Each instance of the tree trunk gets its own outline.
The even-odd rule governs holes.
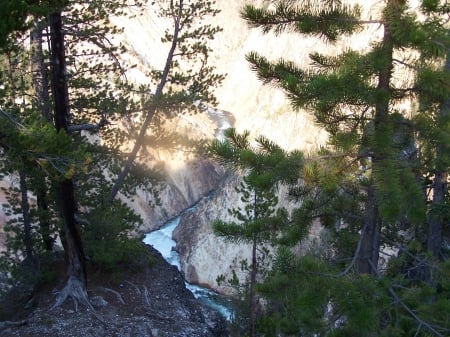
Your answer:
[[[59,12],[50,14],[49,19],[51,38],[51,53],[52,75],[52,85],[54,100],[54,120],[56,129],[60,132],[67,132],[69,124],[69,109],[68,92],[67,75],[65,55],[64,34],[62,28],[62,21],[61,12]]]
[[[67,284],[65,288],[61,293],[55,305],[61,304],[67,297],[71,297],[75,300],[79,300],[87,303],[85,259],[81,238],[78,226],[75,219],[76,204],[74,194],[74,187],[72,179],[61,177],[62,181],[58,185],[57,198],[63,222],[64,244],[67,267]],[[49,20],[51,35],[52,84],[54,97],[55,111],[54,117],[56,129],[60,132],[67,132],[69,120],[68,90],[66,72],[64,41],[61,12],[56,12],[49,15]]]
[[[256,282],[256,278],[258,270],[257,261],[257,234],[254,234],[252,245],[252,260],[250,280],[249,295],[249,303],[250,333],[249,337],[256,337],[256,295],[255,290]]]
[[[23,168],[19,170],[20,187],[21,195],[21,205],[23,221],[24,230],[23,231],[23,241],[25,248],[25,260],[28,261],[28,264],[32,265],[34,257],[33,250],[33,246],[31,232],[31,222],[29,210],[28,190],[25,171]]]
[[[110,205],[117,195],[133,165],[142,146],[143,145],[148,128],[157,110],[155,103],[152,103],[149,107],[139,133],[138,137],[137,137],[132,150],[127,159],[112,188],[108,201]],[[179,1],[181,2],[176,6],[180,7],[173,13],[177,13],[174,18],[174,28],[172,44],[168,54],[162,75],[152,99],[156,102],[162,97],[163,91],[166,84],[170,69],[171,69],[174,56],[178,43],[178,37],[181,30],[180,19],[181,21],[183,10],[183,1]]]
[[[358,253],[357,264],[358,273],[374,274],[378,265],[380,241],[379,239],[380,235],[380,224],[374,186],[372,185],[368,187],[365,215],[365,223],[361,234],[362,236],[361,247]]]
[[[433,193],[432,208],[431,213],[429,217],[428,236],[428,251],[432,253],[435,258],[440,259],[442,258],[441,252],[443,239],[443,235],[444,219],[439,213],[438,207],[444,200],[445,196],[447,192],[447,186],[448,172],[436,169],[434,181],[433,186]]]
[[[43,42],[42,29],[41,24],[36,18],[34,21],[34,27],[30,35],[31,51],[31,61],[32,81],[37,103],[45,120],[52,123],[50,108],[50,101],[48,83],[47,68],[44,64],[43,50],[42,46]]]
[[[384,33],[382,43],[384,62],[384,67],[379,71],[377,89],[378,100],[375,105],[374,130],[374,139],[372,159],[372,172],[375,172],[383,167],[383,160],[388,160],[389,150],[379,146],[379,141],[389,133],[386,132],[389,121],[389,108],[391,93],[391,89],[390,84],[392,75],[393,63],[393,43],[387,20],[384,24]],[[381,219],[379,213],[377,193],[373,180],[368,190],[366,209],[365,224],[362,233],[363,237],[358,259],[358,272],[362,273],[377,274],[380,244]],[[396,1],[389,0],[386,9],[390,14],[395,12]]]
[[[253,232],[252,245],[252,262],[250,272],[249,300],[249,322],[250,326],[249,333],[250,331],[249,337],[256,337],[256,293],[255,289],[256,285],[256,279],[258,271],[257,252],[258,234]],[[258,195],[255,189],[254,193],[253,206],[253,219],[255,220],[259,219],[258,204]]]
[[[36,17],[34,23],[34,27],[30,34],[31,54],[31,64],[32,82],[35,95],[35,99],[43,117],[46,122],[53,123],[51,115],[50,106],[49,86],[48,79],[47,68],[44,63],[43,49],[42,47],[43,43],[42,24]],[[50,229],[50,224],[48,215],[47,192],[46,182],[42,181],[37,188],[36,193],[40,232],[42,237],[43,244],[46,251],[53,251],[54,240],[51,238]],[[45,176],[41,178],[45,181]]]
[[[49,213],[49,208],[47,202],[47,195],[46,191],[44,187],[38,187],[37,194],[36,199],[37,197],[37,203],[38,213],[40,232],[44,248],[48,252],[53,250],[54,245],[54,241],[51,235]]]
[[[439,207],[444,201],[447,194],[448,168],[443,157],[449,155],[444,151],[449,146],[439,146],[438,144],[436,151],[436,166],[433,187],[433,192],[432,209],[429,216],[428,237],[428,250],[435,258],[439,259],[443,258],[441,253],[443,238],[443,230],[445,223],[443,216],[439,214]],[[450,99],[447,99],[442,105],[440,109],[440,118],[447,120],[450,118]],[[445,70],[450,72],[450,53],[448,53],[446,59]]]

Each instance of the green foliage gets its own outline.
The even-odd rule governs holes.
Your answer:
[[[25,31],[29,26],[27,19],[28,15],[32,14],[36,7],[31,5],[39,3],[37,0],[5,0],[0,3],[0,50],[11,48],[14,44],[14,34],[18,31]]]
[[[258,286],[258,291],[266,298],[270,301],[267,309],[268,315],[262,319],[261,332],[270,335],[280,334],[287,335],[311,335],[315,332],[319,332],[324,331],[325,325],[322,317],[326,309],[329,298],[329,292],[325,290],[329,286],[327,278],[314,275],[323,271],[319,261],[305,257],[297,263],[296,258],[289,250],[280,248],[276,254],[274,267],[269,277],[262,285]]]
[[[348,34],[354,32],[358,27],[358,23],[357,19],[360,13],[360,7],[356,6],[326,6],[327,1],[321,1],[317,2],[311,1],[304,1],[301,6],[294,1],[278,1],[274,10],[259,8],[249,5],[245,6],[241,14],[244,19],[248,20],[253,27],[260,27],[266,33],[272,30],[278,33],[288,30],[292,30],[297,32],[318,35],[326,38],[331,41],[335,41],[341,34]]]
[[[302,153],[298,151],[286,152],[280,147],[263,136],[258,137],[255,141],[255,146],[250,145],[249,134],[248,130],[239,135],[235,129],[231,128],[225,131],[225,141],[213,140],[206,149],[209,156],[216,160],[227,168],[245,173],[250,184],[254,184],[255,188],[266,189],[276,189],[278,183],[292,183],[297,181],[298,175],[304,163],[304,157]]]
[[[292,63],[283,59],[273,63],[255,53],[248,54],[247,59],[263,82],[272,82],[285,90],[294,107],[310,108],[314,111],[317,121],[331,134],[330,145],[349,153],[353,152],[355,144],[361,143],[366,132],[367,121],[374,117],[375,110],[371,110],[369,106],[376,106],[390,98],[377,88],[373,87],[373,81],[389,60],[385,58],[383,46],[379,46],[363,55],[349,50],[336,57],[329,57],[315,53],[310,56],[314,63],[310,70],[301,69]],[[386,190],[380,191],[379,200],[387,202],[381,206],[381,215],[386,219],[392,220],[402,215],[414,199],[418,202],[412,206],[416,214],[411,214],[414,222],[423,217],[424,206],[418,197],[420,186],[415,182],[410,168],[402,164],[399,159],[390,149],[397,148],[392,128],[398,129],[401,124],[393,120],[392,125],[386,124],[369,137],[368,151],[372,152],[380,150],[380,163],[374,172],[380,180],[377,186]],[[386,17],[395,32],[408,32],[414,35],[410,30],[404,29],[405,22],[411,22],[418,31],[423,32],[429,30],[428,21],[420,24],[415,18],[405,13],[404,17],[396,15]],[[261,19],[266,13],[261,9],[253,15],[244,16],[253,24],[262,24],[266,29],[289,29],[281,23],[284,16],[283,11],[272,13],[272,26]],[[308,11],[311,4],[300,6],[281,1],[280,8],[292,6],[292,11],[297,6]],[[318,21],[322,20],[320,13],[321,9],[319,5],[314,17]],[[395,36],[405,46],[408,37]],[[441,47],[447,45],[445,38],[437,40]],[[439,91],[429,90],[436,93],[440,91],[445,97],[445,87],[440,86]],[[293,17],[292,22],[303,22],[301,17]],[[434,76],[436,83],[449,82]],[[252,6],[247,6],[243,13],[252,12]],[[408,149],[398,147],[399,153]],[[398,200],[390,200],[392,196],[398,196]],[[397,210],[391,209],[395,205],[399,206]],[[423,80],[429,85],[434,82]],[[414,42],[414,46],[418,47],[419,42]],[[405,195],[414,197],[405,199]],[[395,99],[400,98],[396,92]],[[420,45],[423,50],[427,46]],[[406,201],[403,205],[398,201]]]
[[[168,44],[171,48],[167,61],[171,64],[166,64],[164,69],[152,71],[149,76],[157,86],[157,95],[150,97],[150,104],[156,104],[167,117],[174,117],[174,110],[185,112],[204,108],[208,104],[217,104],[216,99],[211,89],[218,86],[225,77],[221,74],[217,74],[209,63],[208,59],[211,49],[208,42],[214,39],[217,33],[221,32],[222,28],[206,23],[206,19],[214,17],[220,12],[214,7],[215,1],[201,1],[178,1],[158,4],[160,16],[169,19],[174,23],[174,27],[165,31],[161,41]]]
[[[393,258],[392,264],[401,265],[402,273],[393,270],[384,277],[352,274],[338,275],[336,267],[310,255],[299,257],[281,246],[276,255],[274,268],[264,283],[258,286],[258,291],[269,301],[267,307],[267,316],[263,317],[259,325],[261,334],[286,336],[295,335],[342,336],[444,336],[448,330],[448,307],[450,303],[448,299],[448,263],[434,265],[434,285],[423,281],[420,270],[425,271],[424,259],[418,262],[416,252],[410,250],[398,260]],[[413,309],[415,317],[410,316]]]
[[[253,242],[253,240],[270,242],[287,221],[288,215],[286,209],[277,207],[278,199],[275,192],[280,181],[291,181],[297,177],[298,172],[293,172],[292,167],[301,165],[303,157],[297,152],[288,154],[272,142],[263,137],[258,138],[256,147],[250,146],[249,133],[237,134],[234,129],[228,129],[225,134],[225,141],[214,140],[208,147],[209,154],[228,167],[242,170],[246,173],[242,181],[235,191],[239,193],[242,206],[237,206],[228,210],[229,214],[239,222],[235,223],[228,223],[218,220],[213,223],[213,228],[217,234],[233,241]]]
[[[362,52],[346,49],[335,57],[314,52],[309,55],[312,63],[309,67],[302,67],[284,58],[273,61],[255,52],[249,52],[247,60],[261,82],[283,89],[293,108],[311,110],[317,123],[329,133],[328,146],[310,158],[304,159],[300,170],[295,170],[302,182],[290,181],[290,194],[299,204],[278,239],[279,248],[270,277],[259,288],[261,294],[269,300],[267,315],[259,325],[266,335],[367,336],[443,336],[448,334],[447,314],[440,314],[438,307],[447,308],[446,295],[435,294],[440,288],[434,281],[447,273],[431,265],[429,257],[423,250],[408,249],[408,256],[390,257],[390,268],[385,275],[378,255],[383,247],[400,248],[402,253],[413,238],[422,245],[426,240],[426,226],[437,219],[445,233],[448,186],[441,181],[432,183],[438,173],[446,180],[448,171],[448,131],[449,64],[448,5],[446,1],[422,1],[422,12],[413,12],[406,1],[387,1],[380,16],[375,19],[360,18],[361,10],[347,7],[341,1],[278,1],[269,8],[248,5],[243,8],[242,15],[251,26],[262,28],[263,32],[292,32],[324,36],[330,43],[362,26],[376,22],[385,29],[381,41],[374,41]],[[318,219],[326,229],[326,241],[318,243],[322,251],[298,258],[285,246],[294,247],[305,238],[312,223]],[[398,102],[415,98],[419,97],[417,110],[399,111]],[[224,146],[221,151],[236,162],[250,161],[251,156],[239,157],[240,153]],[[365,259],[373,265],[355,270],[374,275],[353,274],[354,266]],[[425,192],[432,191],[436,195],[442,195],[438,201],[427,197]],[[392,74],[406,73],[400,82]],[[433,216],[435,211],[442,216]]]
[[[210,87],[223,79],[222,75],[214,74],[207,61],[210,50],[206,42],[220,31],[219,27],[199,24],[204,17],[217,14],[211,1],[157,3],[162,6],[161,16],[177,20],[174,34],[166,33],[166,42],[173,43],[178,48],[169,61],[169,73],[157,72],[169,84],[166,92],[155,95],[153,86],[137,86],[126,79],[125,70],[137,66],[119,62],[119,54],[127,52],[125,45],[113,43],[112,37],[123,30],[111,24],[110,17],[129,15],[139,12],[144,3],[139,1],[31,1],[3,1],[1,5],[0,47],[3,52],[0,57],[0,104],[1,114],[0,145],[7,159],[2,162],[2,173],[13,174],[20,170],[26,174],[30,193],[38,197],[37,207],[31,209],[33,241],[37,248],[61,229],[55,188],[61,180],[73,180],[76,184],[77,209],[84,211],[76,216],[82,228],[86,251],[93,263],[104,269],[112,269],[117,262],[132,266],[134,261],[139,264],[143,253],[137,228],[140,222],[132,212],[122,204],[108,203],[106,196],[113,177],[121,171],[124,164],[123,145],[135,137],[141,126],[130,123],[130,129],[116,127],[125,117],[130,121],[146,115],[153,104],[162,112],[154,121],[155,131],[143,138],[142,145],[191,146],[192,141],[160,133],[159,129],[167,117],[172,117],[178,112],[203,104],[214,102]],[[49,34],[41,34],[48,24],[48,13],[63,10],[70,111],[69,132],[57,132],[53,126],[51,114],[53,94],[47,81],[50,63],[46,45],[49,41]],[[158,192],[162,181],[161,167],[148,168],[143,163],[132,162],[123,183],[122,193],[128,197],[134,196],[136,188],[144,188],[155,196],[152,203],[159,203]],[[11,252],[20,261],[23,237],[20,217],[9,227],[15,234],[11,236]],[[14,213],[22,212],[18,197],[14,196],[9,200]],[[34,40],[28,43],[30,32]],[[161,77],[152,79],[158,83]]]
[[[82,1],[68,3],[64,1],[17,1],[14,5],[18,11],[17,25],[11,21],[1,20],[0,38],[1,42],[0,69],[0,146],[2,151],[1,174],[13,177],[19,172],[25,174],[26,190],[21,192],[36,200],[25,209],[19,192],[10,190],[7,208],[12,218],[6,228],[8,232],[8,249],[1,260],[5,278],[16,275],[15,270],[20,266],[25,255],[24,241],[26,237],[24,219],[27,214],[31,220],[30,229],[33,254],[38,258],[46,251],[52,250],[56,237],[61,236],[60,197],[56,192],[60,181],[71,180],[75,182],[77,209],[84,212],[75,214],[76,220],[82,228],[85,249],[94,265],[104,269],[113,269],[116,263],[135,269],[145,263],[146,252],[137,229],[141,222],[131,210],[120,203],[111,208],[105,206],[105,189],[110,183],[111,172],[116,172],[123,163],[123,158],[119,150],[132,134],[127,135],[122,129],[112,125],[144,108],[136,86],[126,80],[123,69],[129,67],[119,63],[118,55],[125,52],[125,46],[111,44],[111,37],[121,31],[108,20],[113,15],[124,15],[130,1]],[[51,115],[53,95],[46,77],[51,72],[48,52],[46,46],[49,41],[49,34],[45,34],[30,43],[28,39],[30,35],[35,38],[46,29],[49,12],[63,9],[70,109],[69,132],[59,132],[55,129]],[[127,195],[135,192],[136,187],[148,187],[149,191],[157,191],[157,186],[161,179],[161,174],[155,174],[141,164],[135,164],[132,169],[124,190]],[[102,138],[102,143],[93,141],[93,132]],[[0,9],[13,4],[9,0],[1,3]],[[0,12],[1,17],[14,12]],[[143,4],[137,1],[132,4],[138,7]],[[49,273],[39,270],[41,276]]]
[[[436,102],[448,97],[448,72],[438,68],[432,71],[429,66],[423,67],[424,62],[442,61],[448,47],[448,32],[443,26],[444,18],[437,13],[430,14],[420,21],[403,6],[392,0],[387,6],[379,22],[387,27],[392,36],[385,36],[385,40],[373,44],[371,49],[363,53],[347,50],[336,56],[322,55],[316,52],[311,54],[312,66],[308,68],[301,68],[289,60],[281,59],[273,62],[254,52],[248,54],[247,59],[263,83],[272,83],[284,89],[294,108],[311,109],[318,123],[330,133],[328,160],[316,160],[315,168],[302,176],[306,182],[318,185],[322,191],[316,192],[311,186],[309,195],[317,206],[316,195],[322,195],[322,206],[326,203],[326,197],[336,199],[332,193],[345,197],[347,188],[356,185],[363,175],[365,183],[372,181],[376,188],[377,212],[387,227],[396,223],[406,216],[411,223],[423,223],[426,213],[426,205],[420,178],[420,164],[417,155],[418,150],[414,123],[395,109],[395,102],[408,97],[412,85],[406,81],[398,84],[384,82],[392,69],[400,71],[417,69],[419,90],[423,90],[424,98]],[[313,12],[316,23],[341,25],[340,19],[330,20],[322,15],[323,11],[344,10],[341,3],[307,3],[281,1],[276,4],[276,10],[257,9],[248,5],[243,12],[250,25],[262,26],[264,30],[289,31],[290,24],[308,25],[309,20],[300,15],[296,17],[293,13]],[[421,51],[421,58],[404,58],[401,62],[393,61],[392,51],[406,47],[414,48]],[[438,132],[444,136],[447,123],[443,122],[435,129],[430,127],[426,132]],[[307,198],[307,188],[299,187],[296,193]],[[356,24],[363,24],[356,14],[350,21]],[[329,209],[326,213],[336,214],[336,210],[321,206],[320,210]],[[297,29],[298,32],[313,34],[313,30]],[[445,154],[445,141],[441,138],[440,143]],[[309,169],[315,167],[310,164],[305,166]],[[436,149],[436,141],[430,149]],[[315,217],[320,212],[316,208]],[[358,162],[364,166],[358,168]],[[344,216],[344,223],[349,218]],[[430,39],[431,34],[437,38]]]
[[[114,206],[108,209],[100,208],[96,208],[82,216],[86,218],[83,222],[82,231],[82,236],[85,246],[85,253],[88,259],[99,269],[109,271],[114,271],[115,269],[137,271],[143,265],[151,263],[147,257],[145,245],[142,244],[143,235],[135,232],[143,220],[136,216],[126,205],[116,202]]]
[[[264,137],[257,138],[257,147],[252,147],[248,138],[249,133],[238,134],[234,129],[230,129],[225,132],[225,141],[214,141],[208,146],[209,154],[227,166],[235,169],[239,169],[245,172],[242,182],[235,188],[240,197],[238,206],[228,209],[229,215],[234,218],[237,222],[225,222],[219,219],[212,223],[214,234],[236,243],[243,242],[251,245],[252,252],[251,263],[244,259],[240,261],[241,272],[248,273],[248,278],[242,285],[234,269],[231,277],[227,280],[223,274],[218,277],[218,282],[228,281],[231,286],[238,289],[244,288],[244,296],[249,300],[248,311],[244,317],[248,317],[248,322],[236,322],[243,325],[250,336],[255,336],[257,312],[259,306],[255,291],[259,279],[263,279],[270,261],[270,250],[267,246],[274,242],[279,232],[288,223],[288,213],[286,209],[278,206],[277,188],[280,181],[290,181],[296,177],[296,172],[292,172],[294,165],[301,165],[303,157],[297,153],[288,154],[275,144]]]

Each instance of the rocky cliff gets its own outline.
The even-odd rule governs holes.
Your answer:
[[[253,137],[263,134],[287,149],[299,148],[312,149],[323,143],[327,135],[315,127],[309,115],[303,112],[292,112],[282,92],[262,85],[251,71],[245,60],[245,54],[252,50],[257,50],[274,58],[283,56],[299,58],[292,46],[298,43],[295,37],[289,36],[278,37],[270,36],[269,40],[259,31],[249,29],[246,24],[240,17],[239,12],[246,1],[242,0],[218,1],[215,6],[222,11],[209,22],[224,28],[210,44],[213,51],[208,59],[219,74],[226,74],[226,78],[220,87],[215,91],[219,104],[198,115],[180,117],[172,122],[172,128],[181,131],[195,139],[211,139],[226,127],[235,126],[239,131],[251,130]],[[148,207],[148,201],[153,198],[144,191],[138,191],[139,197],[132,206],[143,216],[145,223],[144,230],[151,230],[158,227],[166,220],[178,214],[201,197],[217,187],[221,179],[216,167],[204,160],[182,152],[152,149],[153,160],[163,162],[168,178],[168,185],[161,195],[162,205],[155,208]],[[129,71],[129,77],[141,82],[148,82],[143,73],[151,68],[160,69],[164,64],[168,46],[161,43],[160,38],[165,30],[171,23],[155,15],[155,7],[149,6],[145,12],[139,12],[135,18],[129,19],[122,17],[115,19],[115,23],[124,27],[123,41],[132,52],[124,56],[132,63],[136,62],[141,65]],[[314,38],[303,41],[310,48],[318,43]],[[268,5],[271,1],[255,1],[259,3]]]
[[[188,282],[203,285],[218,290],[219,292],[231,295],[234,290],[226,285],[219,287],[216,281],[217,277],[222,274],[230,275],[230,269],[236,269],[240,277],[244,278],[246,274],[241,274],[233,263],[234,259],[251,259],[251,250],[249,246],[245,244],[238,244],[227,242],[220,238],[216,237],[212,231],[211,224],[215,219],[232,220],[229,215],[227,209],[231,205],[237,206],[240,202],[239,195],[235,192],[234,187],[239,183],[240,179],[237,175],[229,174],[218,188],[207,197],[201,200],[192,211],[184,213],[180,218],[180,222],[173,234],[174,239],[177,243],[176,248],[180,255],[182,272]]]

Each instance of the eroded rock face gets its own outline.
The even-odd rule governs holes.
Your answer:
[[[241,183],[242,177],[232,173],[227,173],[225,178],[217,189],[207,197],[203,199],[191,210],[181,216],[179,224],[174,231],[173,236],[177,243],[176,248],[180,255],[182,272],[188,282],[202,285],[227,295],[234,295],[234,289],[226,284],[218,285],[216,280],[219,275],[225,275],[228,280],[234,270],[242,283],[249,275],[240,270],[240,260],[246,260],[250,265],[251,257],[251,245],[240,242],[236,243],[224,240],[213,233],[212,224],[217,219],[228,222],[237,220],[229,214],[228,209],[240,207],[244,208],[240,194],[236,192],[235,187]],[[287,188],[281,187],[278,192],[279,204],[289,212],[298,205],[292,202],[288,201]],[[316,224],[311,232],[310,241],[320,236],[320,225]],[[308,247],[308,243],[298,248],[300,252],[304,252]],[[271,252],[271,247],[267,245],[267,249]],[[270,259],[265,261],[270,264]]]
[[[216,281],[217,277],[222,274],[229,276],[232,269],[240,269],[233,265],[233,260],[249,259],[251,256],[251,251],[249,246],[244,244],[235,244],[228,242],[214,235],[211,225],[214,220],[219,219],[226,221],[233,220],[228,213],[228,207],[236,207],[240,203],[239,196],[234,189],[241,179],[236,176],[229,174],[216,191],[199,202],[193,210],[185,213],[181,216],[179,224],[173,234],[174,239],[177,243],[176,248],[180,255],[182,272],[188,282],[203,285],[217,290],[222,293],[231,294],[234,290],[226,286],[219,287]],[[244,278],[246,275],[240,275]]]
[[[205,22],[224,29],[209,43],[212,50],[208,59],[219,74],[226,74],[225,80],[215,91],[219,104],[197,115],[185,115],[175,119],[170,126],[170,130],[180,132],[192,138],[209,141],[220,136],[220,132],[227,127],[235,127],[239,132],[250,130],[252,138],[262,134],[287,149],[301,148],[311,150],[326,141],[326,133],[316,128],[310,115],[304,111],[293,111],[283,92],[262,84],[245,60],[245,54],[254,50],[275,59],[282,56],[297,61],[308,61],[307,53],[301,55],[291,46],[298,45],[298,37],[293,35],[265,35],[259,30],[249,28],[247,24],[239,15],[246,1],[242,0],[216,1],[216,7],[220,10],[219,14]],[[172,217],[177,215],[211,190],[217,187],[221,177],[208,174],[214,172],[206,162],[201,159],[201,165],[206,164],[204,168],[193,167],[191,163],[198,160],[179,152],[154,149],[152,153],[155,160],[164,163],[169,177],[169,185],[161,194],[161,207],[150,208],[147,201],[153,198],[144,191],[138,191],[139,196],[132,206],[144,217],[144,230],[153,230]],[[144,73],[151,67],[162,69],[169,45],[161,43],[160,35],[173,23],[157,16],[154,8],[150,6],[146,11],[131,19],[125,17],[115,18],[114,22],[124,27],[123,41],[133,52],[121,56],[133,60],[138,59],[139,67],[130,69],[128,76],[136,81],[149,82]],[[318,43],[316,38],[303,38],[302,49],[307,49],[319,45],[323,50],[330,49],[330,45]],[[255,5],[270,5],[270,1],[258,0]]]
[[[199,157],[188,160],[180,159],[176,161],[165,160],[167,179],[164,187],[158,197],[162,200],[158,206],[152,206],[151,204],[154,200],[155,196],[148,192],[143,190],[136,191],[137,195],[130,203],[132,208],[143,218],[144,222],[143,232],[148,232],[157,229],[166,222],[197,202],[201,198],[213,190],[217,188],[222,178],[222,174],[220,168],[212,162],[202,157]]]
[[[227,295],[235,295],[235,290],[227,284],[218,284],[216,280],[219,275],[225,275],[228,280],[231,276],[234,269],[240,282],[244,282],[249,275],[241,271],[239,262],[243,260],[251,261],[251,246],[241,242],[237,244],[216,236],[213,232],[212,227],[213,221],[219,219],[226,222],[237,221],[228,213],[228,209],[239,207],[243,208],[240,194],[236,192],[235,188],[241,181],[242,177],[228,172],[218,189],[202,200],[192,209],[182,215],[179,224],[173,232],[173,238],[177,242],[176,249],[180,255],[182,273],[188,282],[205,286]],[[295,247],[297,254],[304,254],[310,247],[313,242],[320,239],[322,228],[318,220],[312,226],[307,240]],[[297,203],[288,200],[287,188],[281,186],[278,191],[279,205],[289,212],[298,207]],[[269,251],[274,252],[268,244],[266,247]],[[270,257],[266,262],[270,266]]]

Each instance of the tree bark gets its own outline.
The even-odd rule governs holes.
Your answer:
[[[443,229],[445,224],[444,218],[439,213],[439,207],[445,199],[447,194],[448,174],[448,167],[445,163],[446,161],[443,157],[449,154],[445,153],[447,146],[443,146],[438,144],[436,150],[436,165],[433,186],[433,190],[432,209],[429,217],[428,232],[428,241],[427,246],[428,250],[435,258],[440,259],[442,258]],[[450,119],[450,99],[448,99],[442,103],[439,113],[439,118],[446,120]],[[445,71],[450,71],[450,52],[447,55],[445,66]]]
[[[428,234],[428,251],[437,259],[442,259],[441,248],[442,250],[443,235],[444,219],[439,213],[438,207],[444,200],[445,196],[447,192],[447,188],[448,172],[436,169],[435,174],[433,185],[433,191],[432,208],[431,213],[429,217]]]
[[[47,68],[44,63],[43,50],[42,46],[43,42],[42,29],[41,24],[38,19],[34,19],[34,27],[30,35],[31,51],[31,62],[32,80],[37,102],[43,116],[48,122],[52,122],[50,107],[49,85],[48,82]]]
[[[393,43],[388,23],[385,19],[384,28],[384,33],[382,43],[384,62],[384,67],[379,71],[378,76],[377,90],[378,100],[375,105],[374,128],[374,138],[375,142],[372,151],[372,173],[383,167],[383,160],[388,159],[388,155],[389,149],[380,148],[377,140],[385,137],[387,133],[385,132],[389,122],[389,108],[391,93],[391,89],[390,84],[392,76],[393,62]],[[365,222],[364,228],[362,232],[363,238],[358,260],[358,272],[361,273],[377,274],[380,244],[381,219],[379,213],[376,187],[372,181],[368,189],[367,198]],[[386,11],[394,13],[397,1],[390,0],[387,5]]]
[[[25,171],[23,168],[19,170],[19,174],[21,197],[21,205],[24,229],[23,233],[24,237],[23,236],[23,241],[25,248],[25,256],[27,262],[31,265],[33,261],[34,257],[33,250],[33,245],[31,233],[31,222],[29,210],[28,190]]]
[[[249,301],[249,321],[250,326],[249,333],[250,331],[249,337],[256,337],[256,289],[255,291],[256,284],[256,280],[258,272],[257,249],[258,237],[258,233],[253,233],[252,244],[252,263],[250,271]],[[254,191],[253,208],[253,216],[254,220],[258,220],[260,216],[258,210],[258,196],[256,191]]]
[[[132,150],[128,157],[111,190],[108,202],[111,204],[117,195],[124,182],[126,177],[130,171],[144,142],[148,128],[157,110],[155,103],[152,103],[148,108],[145,118],[135,142]],[[174,28],[172,44],[168,54],[162,75],[152,99],[157,102],[162,96],[165,85],[166,85],[170,69],[171,69],[174,56],[178,43],[178,37],[181,30],[181,22],[183,10],[183,1],[180,1],[174,15]]]
[[[48,252],[53,250],[54,245],[54,241],[51,235],[50,223],[49,214],[49,209],[47,201],[47,190],[43,187],[39,187],[37,191],[37,203],[38,213],[40,232],[44,248]]]
[[[53,123],[50,108],[50,101],[48,77],[48,71],[46,65],[45,67],[43,52],[43,30],[41,22],[36,17],[34,20],[34,27],[30,34],[31,54],[31,64],[32,82],[36,101],[42,116],[46,122]],[[46,251],[53,251],[54,240],[51,238],[50,231],[50,224],[48,215],[47,192],[46,182],[42,181],[37,188],[36,193],[40,232],[42,237],[43,244]],[[45,176],[41,178],[45,181]]]
[[[362,237],[360,250],[357,252],[358,256],[356,261],[357,265],[357,269],[359,273],[375,274],[374,266],[376,268],[378,264],[380,241],[379,243],[380,233],[380,224],[378,210],[376,202],[375,189],[373,185],[368,187],[365,215],[365,223],[361,233]]]
[[[58,185],[58,196],[59,206],[63,223],[63,228],[67,269],[68,286],[74,284],[74,281],[86,293],[86,279],[85,258],[79,229],[75,217],[76,205],[74,191],[74,185],[72,179],[61,177],[62,181]],[[49,15],[49,20],[51,35],[52,82],[54,98],[55,110],[54,116],[55,126],[58,132],[67,132],[69,124],[69,108],[64,41],[61,12],[56,12]],[[74,295],[69,293],[65,297]]]
[[[256,295],[255,290],[256,282],[256,278],[258,270],[257,259],[257,235],[256,232],[253,236],[252,249],[252,262],[250,274],[249,300],[249,304],[250,314],[249,312],[250,320],[250,337],[256,337]]]

